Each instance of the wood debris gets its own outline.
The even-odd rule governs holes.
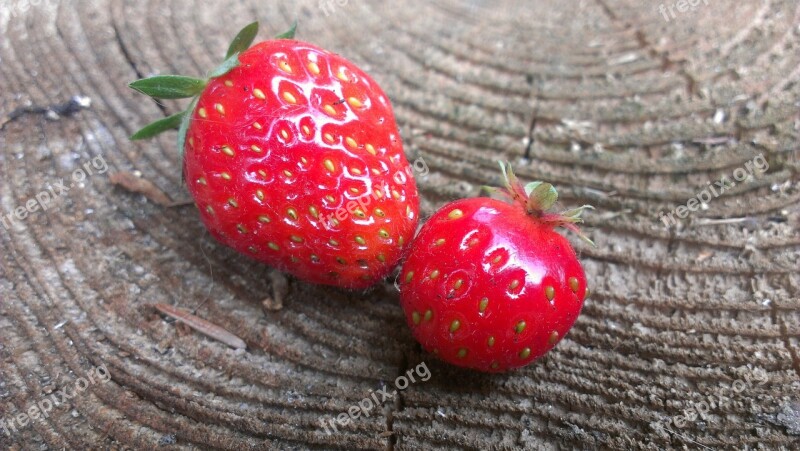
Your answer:
[[[235,349],[246,349],[246,344],[242,339],[223,328],[197,316],[184,309],[165,304],[158,303],[154,305],[157,310],[169,316],[174,318],[184,324],[209,337],[217,340]]]
[[[288,294],[289,289],[287,277],[278,270],[271,269],[268,276],[271,286],[272,295],[265,298],[262,302],[262,306],[265,312],[281,310],[283,307],[283,301]]]
[[[149,180],[141,177],[131,172],[116,172],[109,177],[112,184],[117,185],[130,192],[134,193],[143,194],[149,200],[160,206],[171,207],[185,205],[193,202],[190,201],[174,201],[168,197],[165,193]]]

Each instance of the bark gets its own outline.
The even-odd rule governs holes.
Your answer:
[[[800,127],[800,4],[793,0],[698,2],[694,11],[635,0],[458,2],[454,1],[252,1],[228,2],[16,1],[0,4],[0,227],[0,418],[7,423],[37,405],[88,384],[86,390],[52,408],[47,416],[0,435],[1,449],[584,449],[797,449],[800,411],[800,256],[798,166]],[[146,123],[181,110],[182,101],[153,102],[125,87],[133,79],[158,73],[202,74],[217,64],[236,30],[257,17],[264,39],[299,19],[298,37],[344,55],[372,74],[392,100],[410,161],[422,158],[430,172],[418,175],[424,217],[449,200],[478,194],[480,185],[499,183],[498,159],[510,161],[521,180],[550,180],[559,190],[563,208],[593,204],[583,229],[598,245],[593,248],[569,235],[583,261],[592,294],[573,330],[552,352],[526,369],[502,375],[477,374],[445,365],[420,350],[406,327],[392,282],[365,292],[345,292],[277,277],[267,268],[221,246],[205,232],[182,184],[174,132],[150,142],[130,142],[127,137]],[[247,350],[235,350],[156,311],[156,303],[181,307],[245,340]],[[417,382],[329,435],[321,425],[387,389],[411,370]],[[167,207],[112,183],[112,173],[138,173],[179,205]],[[683,205],[696,208],[677,224],[666,228],[661,215]],[[42,207],[20,220],[13,211],[39,199]],[[88,174],[83,182],[72,179],[79,167]],[[720,192],[723,177],[736,184]],[[702,209],[689,199],[708,198]],[[712,185],[718,195],[701,194]]]

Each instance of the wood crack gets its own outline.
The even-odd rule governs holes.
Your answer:
[[[57,120],[62,117],[69,117],[84,109],[90,108],[91,101],[88,97],[80,96],[73,96],[67,101],[46,106],[24,106],[18,107],[11,111],[0,123],[0,132],[4,129],[6,125],[27,115],[41,115],[50,120]]]
[[[118,46],[125,60],[135,73],[136,73],[137,79],[145,78],[144,74],[140,71],[121,34],[116,22],[112,22],[111,25],[114,31],[115,39]],[[150,98],[161,111],[164,117],[170,116],[170,114],[165,106],[155,98]]]

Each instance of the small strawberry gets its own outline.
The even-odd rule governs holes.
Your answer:
[[[588,290],[583,270],[568,240],[553,229],[560,225],[581,234],[576,225],[585,206],[560,215],[546,212],[556,201],[557,193],[550,183],[534,182],[523,188],[509,167],[501,164],[507,188],[496,191],[508,197],[511,203],[485,197],[460,200],[445,205],[430,218],[414,241],[398,280],[402,306],[414,336],[426,350],[453,364],[483,371],[498,372],[527,365],[550,350],[568,331],[578,317]]]
[[[231,45],[226,61],[205,80],[176,76],[159,76],[133,82],[131,87],[156,98],[196,97],[188,110],[145,127],[131,138],[143,138],[180,125],[178,140],[184,155],[184,178],[201,214],[201,219],[214,237],[236,250],[307,281],[354,289],[367,287],[389,274],[400,258],[404,247],[412,239],[418,220],[418,194],[402,145],[389,100],[373,79],[346,59],[310,44],[291,39],[294,31],[250,47],[258,29],[256,22],[242,30]]]

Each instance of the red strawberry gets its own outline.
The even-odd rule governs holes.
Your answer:
[[[403,248],[413,236],[418,220],[418,195],[388,99],[378,85],[365,73],[342,57],[312,45],[289,39],[272,39],[248,48],[256,33],[246,28],[232,44],[228,60],[206,80],[198,80],[202,89],[183,119],[179,140],[184,151],[184,174],[187,186],[201,212],[201,218],[212,235],[230,247],[305,280],[349,288],[364,288],[389,274],[400,258]],[[133,87],[145,91],[140,84]]]
[[[546,212],[558,197],[551,184],[535,182],[523,188],[510,170],[501,163],[506,180],[506,190],[497,190],[511,199],[510,203],[486,197],[460,200],[445,205],[430,218],[415,239],[398,280],[402,305],[413,334],[426,350],[453,364],[484,371],[498,372],[527,365],[550,350],[569,330],[579,315],[587,290],[584,272],[568,240],[554,230],[555,226],[563,226],[580,233],[575,224],[586,206],[559,215]]]

